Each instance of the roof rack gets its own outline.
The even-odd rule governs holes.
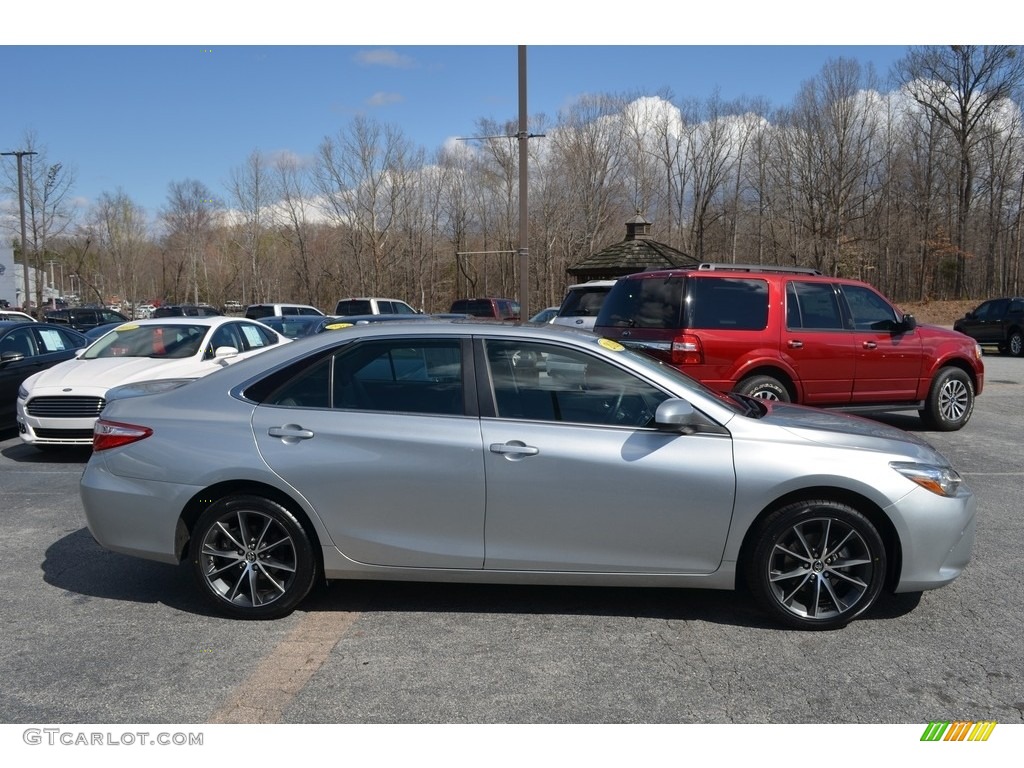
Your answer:
[[[701,271],[727,270],[734,271],[763,272],[778,272],[817,275],[823,274],[818,270],[813,268],[792,266],[776,265],[737,264],[731,263],[710,263],[707,262],[698,264],[697,269]]]

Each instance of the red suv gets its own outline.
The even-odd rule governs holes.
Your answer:
[[[703,264],[693,267],[643,272],[620,278],[607,296],[595,324],[596,333],[657,357],[717,390],[816,406],[868,411],[917,410],[929,427],[943,431],[959,430],[971,417],[975,396],[983,391],[984,369],[980,345],[965,335],[936,326],[918,325],[912,315],[903,314],[871,286],[858,281],[824,276],[812,269],[721,264]]]

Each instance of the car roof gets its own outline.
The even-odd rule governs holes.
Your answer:
[[[396,313],[382,313],[380,314],[368,314],[341,316],[332,316],[328,318],[328,324],[363,324],[385,322],[400,322],[404,321],[415,322],[421,322],[432,319],[431,315]]]
[[[682,277],[698,277],[707,278],[726,273],[740,273],[748,275],[767,276],[794,275],[806,279],[814,279],[855,284],[862,284],[862,281],[825,275],[815,268],[780,265],[728,264],[710,263],[702,263],[697,265],[690,265],[675,267],[662,267],[649,269],[623,276],[620,280],[655,279]]]
[[[232,322],[237,323],[242,322],[253,323],[258,321],[234,316],[216,315],[208,315],[204,316],[169,316],[157,318],[149,318],[125,321],[120,324],[121,327],[137,325],[141,326],[195,325],[217,326]]]
[[[54,329],[82,336],[86,335],[82,332],[62,323],[58,324],[54,323],[38,322],[34,320],[0,320],[0,330],[6,330],[26,326],[36,328],[41,330],[48,329]]]
[[[358,297],[347,297],[339,300],[339,302],[344,301],[366,301],[370,300],[381,301],[399,301],[403,303],[407,303],[405,300],[396,298],[388,297],[364,296],[360,296]]]

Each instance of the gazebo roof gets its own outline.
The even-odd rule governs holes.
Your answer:
[[[611,279],[652,268],[666,268],[698,264],[698,260],[677,249],[650,238],[650,223],[640,213],[626,222],[627,234],[625,239],[587,257],[567,270],[570,275],[581,282],[596,279]]]

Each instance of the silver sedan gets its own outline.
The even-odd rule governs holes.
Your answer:
[[[940,587],[955,579],[969,562],[975,527],[974,496],[942,454],[912,434],[869,420],[782,403],[719,395],[673,369],[599,337],[552,326],[521,326],[433,321],[360,326],[296,341],[193,381],[129,385],[112,391],[95,430],[94,449],[80,483],[88,527],[102,547],[171,564],[188,560],[202,592],[224,613],[249,619],[286,616],[323,578],[733,589],[744,582],[766,612],[787,626],[808,629],[839,628],[869,610],[883,590],[914,592]]]

